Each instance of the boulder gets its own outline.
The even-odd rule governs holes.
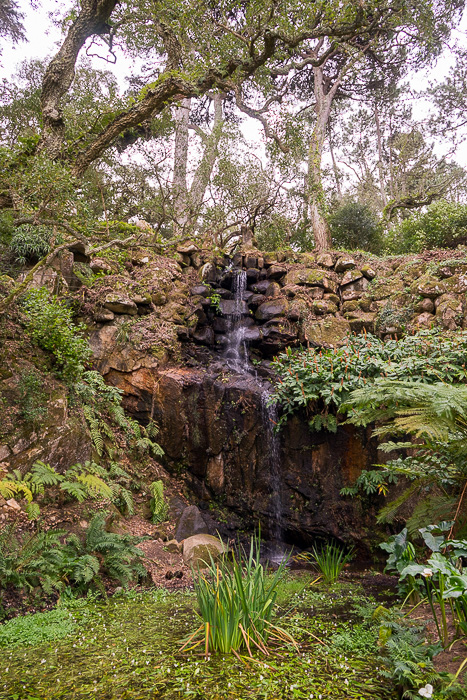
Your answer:
[[[370,280],[374,279],[375,278],[377,273],[376,272],[369,264],[366,264],[361,267],[361,271],[366,278]]]
[[[218,538],[213,536],[204,534],[198,534],[190,537],[184,540],[183,547],[183,557],[185,564],[192,566],[194,568],[204,568],[211,563],[211,558],[215,561],[228,551],[225,546]]]
[[[94,314],[94,320],[98,323],[106,323],[114,320],[115,316],[113,312],[106,308],[97,308]]]
[[[318,269],[303,268],[289,271],[285,278],[285,285],[294,285],[317,286],[333,292],[337,292],[337,284],[327,275],[325,271]]]
[[[348,301],[352,301],[360,298],[363,292],[368,288],[369,282],[364,276],[360,276],[360,278],[353,282],[346,284],[341,290],[341,297],[343,302]]]
[[[271,281],[265,292],[267,297],[275,297],[279,295],[281,291],[281,287],[280,286],[277,282]]]
[[[434,315],[426,312],[419,315],[413,319],[413,325],[418,328],[425,329],[432,328],[436,320]]]
[[[280,279],[284,277],[287,273],[287,268],[283,265],[274,264],[268,269],[267,274],[268,279]]]
[[[259,321],[266,321],[279,316],[283,316],[287,313],[288,309],[288,303],[286,299],[282,297],[280,297],[271,301],[267,301],[260,305],[257,310],[255,316]]]
[[[261,294],[265,294],[267,290],[271,284],[271,281],[266,279],[267,280],[263,280],[253,283],[251,286],[251,288],[254,293]]]
[[[94,274],[102,273],[106,274],[111,273],[112,269],[108,262],[100,258],[93,258],[90,263],[90,268]]]
[[[350,323],[345,319],[337,317],[327,317],[326,319],[318,321],[316,320],[309,320],[303,324],[303,329],[306,340],[315,345],[326,347],[337,347],[346,343],[347,338],[351,331]]]
[[[342,286],[356,281],[363,277],[363,273],[359,270],[357,269],[354,269],[346,271],[342,279],[341,284]]]
[[[179,542],[198,534],[209,534],[209,529],[200,511],[194,504],[184,509],[178,519],[176,526],[174,538]]]
[[[192,287],[189,293],[193,296],[200,296],[205,297],[209,296],[210,292],[211,291],[209,287],[205,285],[197,285],[193,287]]]
[[[431,299],[426,297],[416,303],[415,307],[415,311],[419,314],[426,313],[430,313],[430,314],[434,313],[435,307],[434,303]]]
[[[215,265],[209,262],[203,265],[200,270],[200,275],[202,280],[209,283],[216,281],[217,275],[217,271]]]
[[[462,323],[463,310],[462,303],[455,297],[446,297],[437,305],[436,312],[436,317],[443,328],[447,330],[454,330]]]
[[[348,270],[356,268],[356,262],[352,257],[348,256],[341,256],[337,261],[335,267],[335,272],[344,272]]]
[[[328,253],[320,253],[317,258],[317,262],[320,266],[325,267],[329,269],[333,268],[334,264],[334,261],[332,255]]]
[[[244,265],[247,269],[250,268],[256,268],[258,263],[257,256],[251,255],[246,255],[244,258]]]
[[[438,279],[427,274],[413,284],[414,290],[421,296],[433,299],[446,292],[446,284]]]
[[[104,307],[113,312],[119,314],[137,315],[138,311],[137,306],[131,299],[122,295],[114,293],[109,293],[105,298]]]
[[[222,314],[227,316],[234,315],[244,314],[248,314],[248,307],[245,301],[238,302],[234,300],[229,300],[221,299],[219,303],[219,307]]]
[[[177,246],[177,252],[183,255],[189,255],[195,253],[197,253],[199,250],[198,246],[193,242],[191,241],[187,241]]]
[[[170,553],[179,553],[182,551],[183,545],[175,539],[172,539],[165,544],[164,549]]]
[[[337,313],[338,309],[336,304],[329,300],[324,299],[322,300],[314,300],[312,303],[312,308],[314,313],[318,315],[333,314]]]

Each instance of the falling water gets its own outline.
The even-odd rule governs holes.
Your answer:
[[[269,530],[271,539],[275,545],[269,558],[279,562],[285,555],[284,547],[281,545],[282,539],[282,479],[280,445],[280,440],[278,435],[274,429],[278,422],[278,417],[277,404],[271,401],[271,393],[267,390],[261,394],[261,411],[267,447],[267,453],[269,465],[271,497],[269,502],[271,511],[271,522]]]
[[[227,365],[232,369],[241,373],[249,371],[248,357],[245,339],[245,327],[242,321],[246,315],[244,308],[244,294],[246,290],[247,282],[247,278],[246,271],[234,271],[232,290],[234,297],[233,311],[228,314],[228,323],[227,344],[225,350],[225,356]]]

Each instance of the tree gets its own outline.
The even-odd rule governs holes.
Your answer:
[[[22,22],[24,18],[24,14],[19,11],[18,4],[15,0],[0,0],[0,36],[9,38],[14,44],[26,39]],[[2,52],[2,47],[0,44],[0,55]]]

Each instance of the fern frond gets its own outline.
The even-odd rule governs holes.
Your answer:
[[[90,496],[95,498],[100,497],[111,499],[112,497],[112,490],[109,485],[104,482],[98,475],[82,473],[77,475],[76,480],[83,484]]]
[[[32,483],[45,486],[55,486],[65,478],[56,472],[50,465],[39,460],[34,463],[29,474]]]

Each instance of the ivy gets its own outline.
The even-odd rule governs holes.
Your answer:
[[[344,347],[325,349],[288,349],[273,362],[278,378],[273,399],[283,409],[277,426],[283,425],[291,415],[301,411],[306,413],[311,429],[318,431],[322,429],[337,432],[337,413],[351,410],[344,406],[352,391],[386,379],[422,382],[432,384],[436,382],[459,383],[464,382],[467,376],[467,332],[462,331],[448,335],[438,329],[430,329],[396,340],[384,341],[370,334],[349,337]]]

